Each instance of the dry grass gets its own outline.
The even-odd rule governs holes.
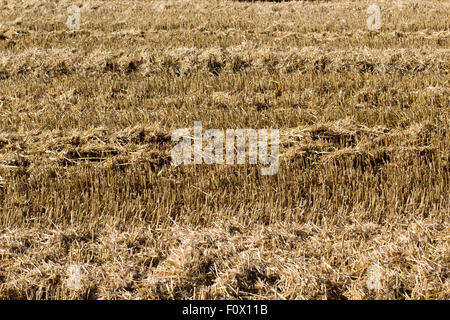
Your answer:
[[[374,33],[366,29],[366,9],[373,1],[328,1],[250,2],[221,0],[117,1],[4,1],[0,5],[0,144],[0,299],[219,299],[450,299],[449,96],[449,1],[376,1],[382,10],[382,30]],[[279,175],[263,177],[256,166],[170,166],[171,133],[177,128],[192,127],[194,121],[203,121],[203,128],[280,128],[281,132]],[[66,7],[79,3],[83,20],[79,31],[66,30]],[[69,289],[67,283],[70,266],[81,267],[81,289]]]

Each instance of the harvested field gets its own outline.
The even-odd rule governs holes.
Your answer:
[[[2,0],[0,10],[0,299],[450,299],[450,76],[450,0],[296,1],[242,1],[222,0],[68,1]],[[171,165],[172,133],[179,128],[193,128],[195,121],[202,121],[204,129],[280,129],[279,168],[277,175],[261,176],[258,165]],[[375,2],[381,9],[381,30],[367,30],[367,8]],[[70,31],[66,24],[70,4],[81,8],[81,27]]]

